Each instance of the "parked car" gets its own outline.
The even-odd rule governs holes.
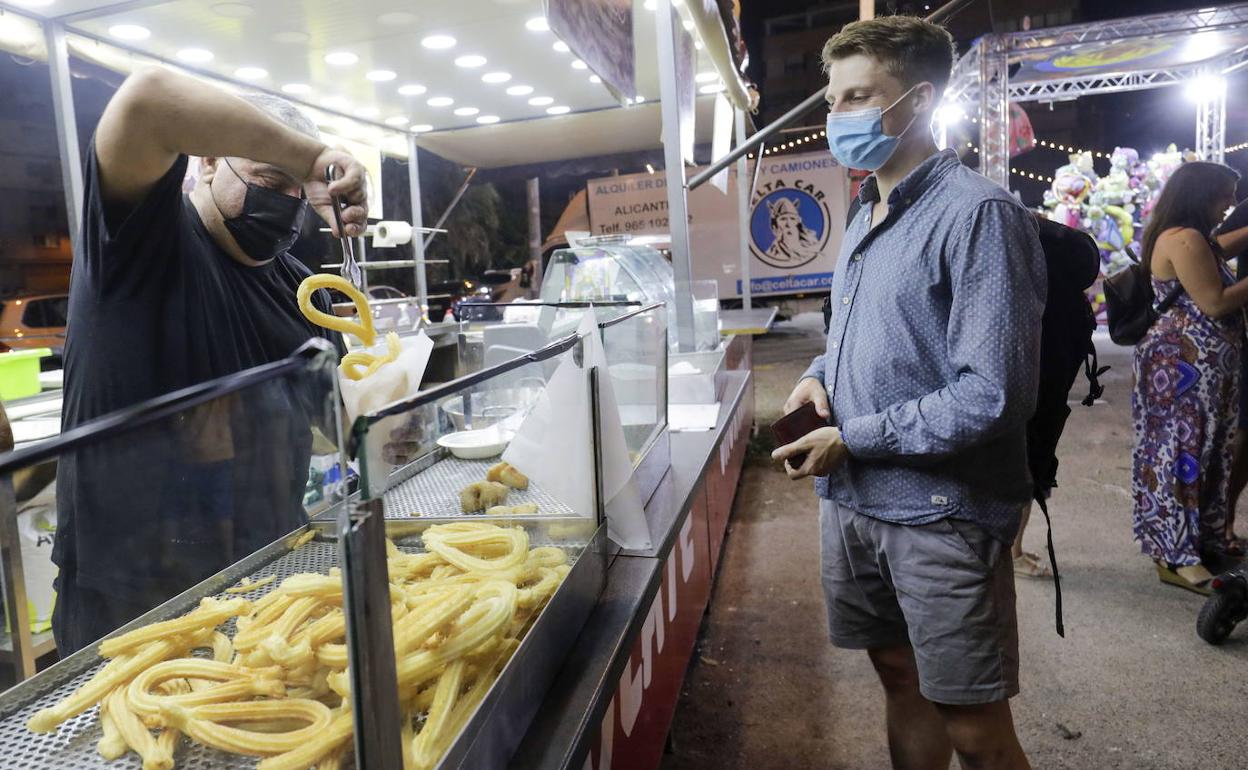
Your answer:
[[[63,352],[68,310],[68,294],[31,295],[12,298],[0,301],[0,341],[12,349],[50,348],[53,352],[53,357],[44,361],[49,364],[58,365]]]

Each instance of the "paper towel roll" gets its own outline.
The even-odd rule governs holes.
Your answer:
[[[413,229],[409,223],[402,221],[381,221],[376,226],[373,238],[373,247],[392,247],[409,243],[412,238]]]

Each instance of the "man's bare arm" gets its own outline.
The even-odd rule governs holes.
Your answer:
[[[97,129],[96,143],[103,197],[106,204],[127,207],[137,204],[167,171],[180,154],[217,157],[244,157],[278,166],[300,181],[308,178],[325,145],[283,125],[253,105],[222,90],[162,68],[146,68],[135,73],[125,81],[104,112]]]

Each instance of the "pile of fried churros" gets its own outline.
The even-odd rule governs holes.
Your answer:
[[[327,574],[293,574],[254,602],[235,596],[205,598],[195,610],[179,618],[156,623],[101,642],[100,654],[109,661],[90,680],[59,704],[36,713],[27,724],[33,732],[53,732],[66,721],[98,705],[103,734],[97,749],[104,758],[117,759],[132,751],[141,756],[143,770],[171,770],[183,737],[224,752],[261,757],[258,770],[332,770],[350,762],[353,732],[342,580],[336,569]],[[407,554],[388,542],[388,569],[399,692],[405,712],[403,741],[405,770],[428,770],[440,760],[519,644],[519,639],[570,571],[565,551],[555,547],[530,547],[526,530],[479,521],[429,526],[422,536],[426,552]],[[234,619],[233,637],[221,629]]]

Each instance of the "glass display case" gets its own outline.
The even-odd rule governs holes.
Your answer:
[[[83,424],[37,444],[0,455],[0,542],[10,639],[19,684],[0,695],[0,745],[5,746],[6,766],[95,768],[139,766],[139,755],[153,766],[255,767],[255,755],[279,754],[323,725],[340,698],[311,687],[290,669],[272,669],[272,658],[244,628],[262,622],[255,608],[288,577],[328,581],[338,549],[309,524],[313,512],[341,504],[346,488],[322,470],[341,466],[339,401],[335,388],[336,352],[318,339],[292,357],[161,396]],[[240,744],[226,744],[199,730],[206,705],[294,720],[267,734],[246,730],[261,716],[240,717]],[[21,541],[27,528],[49,535],[55,527],[66,545],[59,597],[53,593],[50,574],[24,562]],[[61,661],[35,674],[42,597],[54,597],[60,608]],[[204,678],[197,701],[169,683],[189,670]],[[45,497],[36,524],[24,521],[27,500]],[[246,679],[269,682],[247,693],[228,683]],[[341,642],[342,629],[326,638],[325,643]],[[129,738],[118,739],[117,720]]]
[[[361,492],[375,516],[381,514],[389,543],[380,558],[361,558],[359,582],[369,584],[368,570],[385,574],[361,600],[388,608],[395,591],[404,594],[408,614],[392,623],[374,623],[371,629],[377,657],[394,661],[400,705],[389,734],[402,735],[421,767],[503,767],[538,708],[540,699],[605,586],[608,551],[602,503],[595,381],[600,369],[588,357],[598,334],[574,335],[357,418],[350,443],[360,457]],[[370,711],[373,721],[387,721]],[[420,432],[421,442],[407,441]]]
[[[662,301],[669,309],[674,307],[674,277],[672,267],[659,251],[645,245],[630,244],[628,236],[602,236],[581,242],[580,246],[555,250],[545,269],[540,295],[542,301],[551,303],[591,301],[630,301],[648,304]]]
[[[426,768],[504,767],[605,585],[608,549],[598,496],[594,382],[603,362],[587,360],[586,338],[572,335],[529,355],[357,419],[351,449],[362,450],[373,432],[383,437],[384,462],[360,455],[361,494],[347,497],[345,485],[310,484],[317,458],[342,469],[333,351],[321,350],[165,397],[68,432],[37,447],[0,456],[0,490],[26,489],[26,472],[52,461],[99,479],[92,505],[109,505],[133,518],[134,527],[114,527],[111,566],[126,582],[160,579],[162,587],[137,618],[0,696],[0,741],[21,766],[93,768],[137,766],[139,759],[156,766],[255,768],[258,755],[282,766],[307,767],[356,755],[356,767],[402,766],[386,757],[413,756]],[[442,438],[486,431],[526,446],[509,470],[490,479],[499,457],[482,457]],[[5,583],[11,607],[25,605],[21,579]],[[302,503],[313,486],[320,491],[319,514],[311,519]],[[9,556],[15,521],[10,505],[0,539]],[[485,500],[485,482],[507,488],[506,499]],[[464,510],[464,486],[474,486],[476,509]],[[490,513],[489,502],[523,510]],[[546,421],[535,430],[526,428],[532,417]],[[434,439],[425,452],[416,436]],[[178,680],[199,679],[194,690]]]

